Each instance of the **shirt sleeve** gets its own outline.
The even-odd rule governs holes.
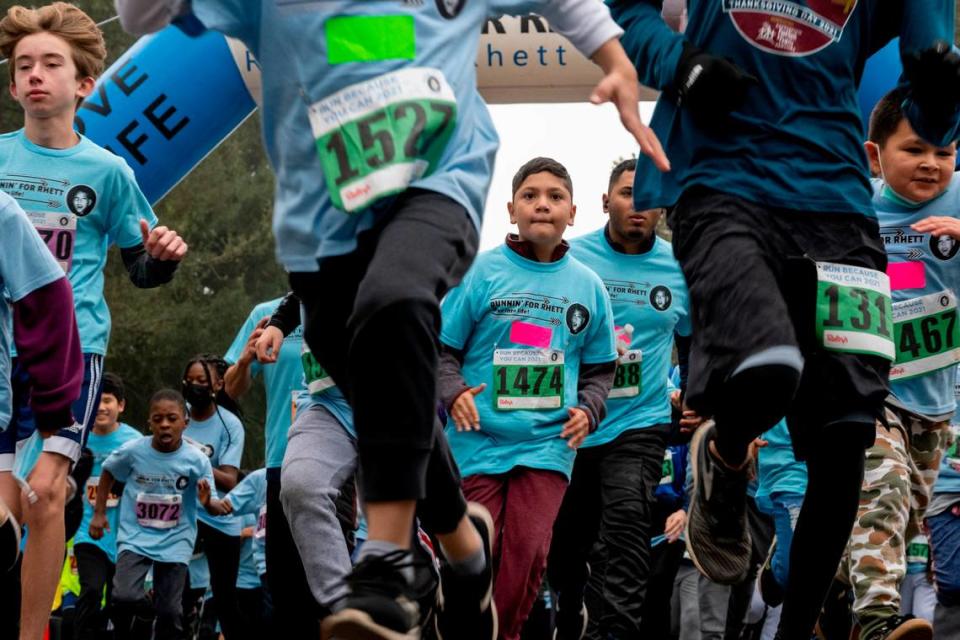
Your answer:
[[[0,226],[3,230],[0,242],[0,282],[11,301],[15,303],[33,292],[64,277],[64,272],[57,263],[35,229],[15,201],[0,192]]]
[[[681,56],[684,38],[669,27],[661,15],[663,0],[606,0],[613,18],[625,32],[620,41],[635,66],[641,83],[649,87],[664,90],[672,85]]]
[[[257,490],[254,477],[252,474],[246,477],[229,492],[226,497],[230,500],[234,513],[238,515],[258,513],[260,505],[257,499]]]
[[[689,293],[685,286],[682,291],[682,303],[678,311],[678,320],[675,329],[675,333],[680,336],[689,337],[692,333],[692,326],[690,310]]]
[[[245,435],[242,424],[238,418],[232,414],[228,415],[224,414],[223,419],[227,434],[226,441],[226,445],[219,459],[220,466],[231,466],[239,468],[241,464],[241,460],[244,447]]]
[[[258,33],[258,28],[262,3],[258,1],[252,2],[248,0],[192,0],[192,12],[206,28],[218,31],[228,36],[239,39],[249,46],[254,46]]]
[[[143,243],[142,234],[140,228],[140,220],[145,219],[151,229],[157,225],[157,219],[149,203],[137,184],[133,171],[129,166],[124,165],[116,174],[115,185],[109,218],[108,236],[111,244],[116,244],[122,249],[135,247]]]
[[[177,17],[189,11],[189,0],[115,0],[115,5],[123,28],[126,32],[136,35],[143,35],[161,30],[172,22]]]
[[[530,9],[546,18],[553,30],[562,35],[585,56],[590,57],[605,43],[622,35],[623,31],[613,20],[607,7],[599,0],[540,0],[529,4],[533,5]]]
[[[615,361],[617,356],[612,308],[608,293],[600,280],[596,277],[596,316],[587,328],[587,334],[584,346],[582,360],[583,364],[598,364]]]
[[[473,331],[475,325],[479,318],[475,311],[474,299],[482,294],[482,287],[474,286],[474,278],[471,270],[460,284],[449,292],[441,303],[442,326],[440,338],[442,343],[461,351],[465,351]]]
[[[197,458],[198,459],[197,470],[197,482],[202,479],[206,479],[211,489],[212,497],[216,497],[215,481],[212,466],[208,458],[201,453]]]
[[[130,474],[133,462],[134,454],[134,448],[139,439],[129,441],[117,449],[110,453],[102,465],[102,469],[108,471],[118,482],[126,482]]]
[[[242,354],[248,339],[255,327],[258,319],[254,317],[253,310],[248,316],[236,335],[228,350],[224,356],[224,360],[230,364],[235,364],[239,359]]]

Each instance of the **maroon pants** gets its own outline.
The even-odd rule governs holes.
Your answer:
[[[522,628],[535,602],[545,569],[553,528],[568,482],[566,476],[558,472],[519,467],[501,475],[475,475],[466,477],[463,482],[465,495],[468,500],[480,503],[489,510],[494,522],[494,598],[499,616],[500,636],[501,640],[519,640]]]

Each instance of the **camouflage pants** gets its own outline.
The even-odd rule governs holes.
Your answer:
[[[900,610],[899,586],[906,572],[906,544],[922,532],[922,524],[949,435],[949,421],[933,422],[922,419],[906,411],[888,406],[885,413],[890,429],[877,422],[875,444],[866,451],[865,473],[857,517],[839,569],[839,578],[852,585],[855,597],[853,610],[860,621],[862,638]]]

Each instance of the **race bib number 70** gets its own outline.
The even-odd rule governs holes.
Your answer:
[[[331,200],[336,207],[348,213],[364,209],[380,198],[401,192],[417,179],[432,172],[443,153],[456,125],[457,107],[456,97],[440,69],[414,67],[400,70],[349,86],[309,106],[309,118]]]
[[[889,276],[879,271],[837,263],[817,262],[816,334],[819,345],[828,350],[879,356],[888,360],[894,360],[893,323]]]

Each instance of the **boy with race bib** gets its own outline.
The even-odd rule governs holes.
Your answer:
[[[907,547],[923,533],[922,524],[949,434],[949,422],[956,409],[954,390],[956,363],[960,361],[960,324],[957,317],[957,296],[960,291],[960,216],[960,174],[955,174],[956,143],[938,147],[925,141],[913,130],[902,109],[906,93],[896,89],[880,101],[871,115],[868,141],[864,143],[876,180],[874,201],[888,258],[893,302],[893,333],[896,358],[890,372],[891,388],[883,421],[877,423],[875,444],[868,449],[860,506],[841,571],[854,590],[854,608],[862,640],[931,638],[930,622],[900,616],[900,585],[907,571]]]
[[[117,536],[118,555],[113,592],[115,606],[114,623],[117,640],[132,640],[131,631],[135,617],[148,619],[156,616],[155,640],[181,640],[183,636],[182,595],[197,533],[198,504],[213,516],[229,512],[229,508],[211,496],[214,480],[210,461],[200,450],[185,443],[182,436],[187,424],[187,408],[182,395],[172,390],[161,390],[154,394],[149,404],[149,424],[153,435],[128,442],[109,456],[102,466],[94,515],[89,526],[90,537],[97,541],[110,525],[106,515],[107,501],[115,481],[124,482]],[[153,568],[153,599],[149,601],[145,588],[146,573]]]
[[[556,640],[580,639],[586,613],[589,618],[586,637],[592,640],[638,636],[650,565],[650,542],[655,490],[661,481],[665,451],[671,432],[671,408],[667,388],[675,335],[690,336],[688,296],[685,280],[669,244],[655,234],[662,210],[634,211],[632,196],[636,160],[624,160],[613,169],[602,205],[610,220],[603,228],[571,241],[570,254],[600,276],[612,302],[620,355],[613,384],[607,402],[607,415],[598,431],[586,439],[577,455],[570,484],[555,523],[548,567],[549,586],[559,593]]]
[[[89,526],[93,516],[102,465],[108,456],[128,441],[142,438],[142,434],[134,428],[118,420],[125,407],[125,389],[120,377],[109,372],[104,374],[100,405],[87,445],[93,456],[93,466],[86,487],[82,520],[75,536],[73,550],[79,575],[80,591],[77,601],[74,625],[76,640],[95,640],[105,633],[107,626],[104,611],[109,609],[117,552],[116,531],[121,489],[116,489],[107,497],[106,510],[109,525],[100,539],[96,540],[90,537]],[[107,591],[106,606],[101,612],[101,604],[106,586]]]
[[[475,256],[479,229],[498,142],[492,121],[476,87],[475,59],[483,24],[490,16],[538,11],[608,74],[592,96],[595,102],[614,98],[627,127],[664,170],[668,165],[659,146],[639,120],[637,76],[617,41],[619,32],[603,5],[592,0],[477,0],[402,2],[395,0],[286,2],[226,0],[116,0],[124,28],[141,33],[158,30],[178,17],[240,39],[258,60],[264,84],[263,126],[265,146],[277,176],[274,219],[277,251],[306,310],[304,337],[320,364],[331,374],[355,411],[363,499],[370,529],[365,560],[355,567],[346,608],[331,618],[328,631],[348,639],[368,634],[413,636],[416,617],[406,604],[416,598],[404,577],[417,502],[437,492],[448,508],[443,526],[434,533],[459,533],[445,554],[472,567],[469,578],[483,573],[481,536],[466,517],[466,504],[459,492],[457,470],[449,467],[446,480],[427,483],[428,466],[449,466],[442,452],[434,453],[438,314],[440,297],[460,280]],[[444,602],[458,607],[457,599],[480,604],[485,626],[490,623],[489,586],[448,580]],[[465,612],[458,617],[463,634],[477,629]]]
[[[613,382],[617,356],[610,299],[599,277],[569,254],[563,234],[576,215],[569,172],[550,158],[534,158],[521,167],[513,178],[513,199],[508,205],[511,223],[518,225],[519,235],[509,234],[504,245],[480,255],[460,286],[452,290],[442,302],[440,397],[449,415],[446,432],[457,463],[464,474],[464,495],[486,507],[492,517],[492,546],[497,552],[494,592],[503,640],[517,640],[539,589],[546,563],[553,527],[572,471],[576,451],[588,434],[596,431],[606,412],[606,398]]]

